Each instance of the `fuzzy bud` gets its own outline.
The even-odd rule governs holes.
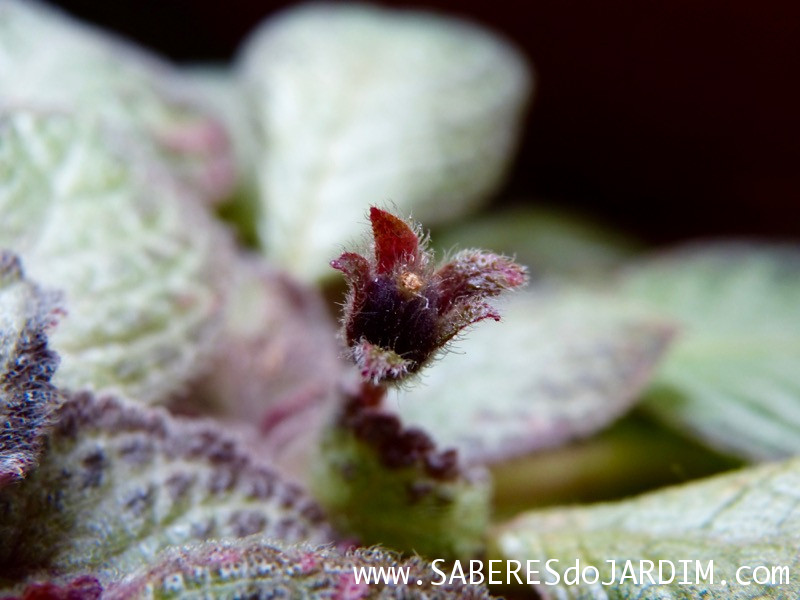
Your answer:
[[[369,259],[356,253],[346,252],[330,263],[332,267],[343,272],[350,287],[342,321],[349,356],[359,368],[363,379],[376,384],[387,381],[397,381],[420,370],[456,335],[466,327],[486,318],[499,319],[499,313],[483,300],[522,286],[527,282],[526,269],[507,257],[478,250],[463,250],[436,271],[431,267],[432,255],[426,248],[426,240],[418,228],[383,210],[372,207],[369,214],[373,237],[373,257]]]

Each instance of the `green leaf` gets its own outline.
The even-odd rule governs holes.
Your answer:
[[[178,70],[134,45],[76,21],[46,5],[25,0],[3,0],[0,9],[0,105],[76,112],[101,118],[119,134],[135,140],[165,164],[202,199],[215,200],[228,196],[234,181],[234,168],[225,130],[195,101],[192,88],[187,85]]]
[[[544,288],[517,294],[501,307],[502,321],[469,330],[452,351],[424,376],[416,388],[398,392],[398,397],[389,401],[406,423],[430,432],[441,447],[456,447],[467,463],[497,462],[538,449],[557,446],[571,439],[587,436],[611,423],[630,408],[649,379],[670,338],[671,324],[635,309],[617,296],[587,290]]]
[[[158,552],[166,547],[210,539],[236,538],[257,534],[290,542],[303,541],[323,543],[332,537],[318,506],[294,485],[283,482],[273,471],[211,422],[179,420],[162,411],[115,398],[79,394],[68,399],[59,411],[58,420],[37,468],[23,483],[0,490],[0,578],[18,582],[24,576],[35,579],[39,574],[78,575],[90,572],[105,581],[116,574],[151,565]]]
[[[527,560],[542,562],[529,564],[540,573],[533,576],[543,583],[536,588],[543,599],[621,599],[638,598],[727,600],[733,598],[754,598],[781,600],[797,597],[800,591],[796,576],[777,585],[759,584],[753,580],[754,571],[760,581],[775,568],[778,576],[794,575],[800,566],[797,547],[800,542],[800,495],[800,461],[795,459],[787,462],[764,465],[653,493],[626,501],[592,506],[535,511],[515,518],[493,532],[494,551],[503,558],[521,561],[524,581]],[[593,579],[594,573],[583,568],[593,566],[599,571],[599,582],[614,581],[610,585],[592,584],[583,578],[577,585],[565,585],[565,577],[574,573],[577,560],[579,572]],[[641,574],[640,560],[645,569],[652,564],[651,580]],[[547,560],[556,560],[549,564],[554,573],[547,573]],[[675,579],[667,581],[673,567]],[[665,575],[659,580],[659,565]]]
[[[54,383],[69,389],[119,390],[144,402],[162,401],[201,369],[214,339],[224,288],[224,270],[230,254],[230,242],[199,206],[189,200],[169,174],[93,119],[70,115],[17,110],[0,114],[0,244],[22,255],[29,276],[44,285],[64,292],[67,315],[50,338],[51,346],[63,359]]]
[[[47,347],[47,329],[53,325],[59,309],[59,300],[56,294],[45,292],[25,278],[18,258],[9,252],[0,250],[0,421],[3,425],[0,429],[0,488],[11,482],[24,478],[29,470],[34,467],[54,411],[60,403],[59,391],[49,382],[58,364],[58,356]]]
[[[492,465],[491,471],[494,487],[494,518],[504,520],[527,510],[552,506],[613,500],[711,475],[743,466],[741,461],[714,452],[706,446],[680,435],[676,431],[650,419],[639,411],[634,411],[606,430],[590,438],[549,450],[523,456]]]
[[[618,267],[633,254],[637,246],[634,241],[615,231],[607,229],[588,219],[557,208],[524,206],[479,214],[465,221],[450,225],[434,233],[432,239],[439,252],[447,252],[456,247],[490,248],[496,252],[514,257],[518,263],[527,265],[534,277],[543,275],[595,281],[606,278],[611,270]]]
[[[118,584],[111,584],[104,597],[108,600],[180,598],[313,598],[425,600],[432,599],[487,600],[491,597],[484,586],[457,582],[440,585],[441,578],[428,563],[417,557],[403,559],[394,553],[377,548],[360,549],[344,552],[334,548],[302,544],[291,546],[255,537],[235,542],[216,542],[169,550],[159,557],[156,564]],[[356,582],[355,569],[394,569],[395,573],[404,572],[408,582],[396,584]]]
[[[521,56],[504,42],[473,25],[420,12],[391,11],[359,4],[316,4],[292,10],[266,23],[249,41],[243,52],[242,70],[259,123],[258,171],[264,212],[258,229],[267,252],[302,277],[313,278],[329,275],[328,261],[339,254],[342,243],[358,236],[369,205],[393,202],[397,211],[432,225],[468,212],[486,199],[499,184],[515,144],[522,109],[531,89],[530,76]]]
[[[800,246],[736,243],[692,245],[643,262],[628,272],[623,280],[624,292],[630,296],[646,301],[682,325],[676,344],[658,374],[648,395],[647,409],[659,418],[682,431],[696,436],[712,446],[748,459],[772,459],[800,453],[800,276]]]
[[[437,447],[426,433],[419,429],[407,427],[391,412],[391,406],[380,406],[383,390],[365,385],[359,393],[353,394],[324,433],[311,473],[310,483],[313,494],[324,507],[339,532],[354,536],[364,544],[380,544],[399,551],[417,553],[430,558],[472,558],[483,552],[489,519],[491,489],[488,475],[483,468],[464,468],[455,451]],[[380,390],[379,398],[375,398],[371,390]]]

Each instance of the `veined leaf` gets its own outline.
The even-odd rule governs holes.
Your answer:
[[[0,106],[76,112],[100,118],[119,135],[136,141],[169,167],[200,199],[217,200],[229,195],[234,181],[234,166],[225,131],[195,100],[192,90],[182,78],[180,71],[129,43],[74,20],[59,11],[32,0],[2,0],[0,8]]]
[[[148,408],[117,398],[79,394],[68,399],[59,411],[58,418],[37,469],[21,484],[5,487],[0,493],[0,576],[12,581],[45,573],[53,575],[79,575],[91,573],[106,581],[118,574],[151,565],[159,550],[193,541],[261,535],[290,542],[303,541],[322,543],[332,538],[318,506],[297,487],[287,483],[211,423],[175,419],[161,409]]]
[[[416,388],[400,392],[388,402],[406,423],[431,432],[440,446],[457,448],[467,463],[495,462],[538,449],[555,446],[574,438],[586,436],[608,425],[630,408],[648,381],[671,336],[672,327],[664,321],[637,310],[616,296],[587,291],[539,290],[515,294],[502,309],[502,321],[469,330],[450,353],[424,375]]]
[[[800,585],[792,575],[800,568],[797,548],[800,543],[800,460],[794,459],[786,462],[764,465],[645,495],[631,500],[593,506],[535,511],[515,518],[492,533],[495,550],[502,558],[521,561],[523,582],[527,566],[539,571],[533,577],[542,583],[535,588],[542,598],[609,600],[634,598],[727,600],[737,598],[784,600],[799,597]],[[566,585],[577,571],[579,578],[574,585]],[[763,583],[775,573],[775,583]]]
[[[55,384],[73,390],[86,387],[96,390],[116,389],[145,402],[161,401],[197,372],[213,341],[224,286],[222,265],[228,256],[230,243],[200,207],[188,200],[172,177],[92,118],[18,110],[0,114],[0,242],[22,255],[28,275],[45,286],[64,291],[67,314],[49,341],[62,360]]]
[[[23,478],[35,464],[41,449],[43,437],[51,423],[53,413],[60,403],[59,391],[49,382],[58,364],[58,356],[47,347],[47,329],[53,325],[59,309],[59,300],[55,294],[45,292],[25,278],[17,257],[6,251],[0,251],[0,424],[0,487]]]
[[[341,244],[358,235],[369,205],[392,202],[399,211],[431,225],[464,213],[480,204],[498,185],[515,143],[521,111],[532,85],[522,58],[506,44],[476,26],[419,12],[394,12],[363,4],[314,4],[293,10],[266,23],[250,40],[243,54],[242,69],[259,123],[259,173],[263,212],[259,230],[266,251],[305,279],[329,275],[328,261],[339,254]]]
[[[487,600],[491,597],[484,586],[464,583],[440,583],[441,579],[427,562],[417,557],[403,559],[395,553],[375,548],[345,552],[329,547],[316,547],[304,544],[292,546],[256,538],[249,538],[241,541],[209,543],[167,551],[148,569],[117,584],[112,584],[104,597],[108,600],[156,599],[167,598],[304,598],[428,600],[434,599]],[[355,579],[378,570],[401,574],[396,584],[381,582],[367,583],[365,579]]]
[[[800,272],[800,246],[719,243],[691,246],[644,262],[629,271],[623,281],[624,293],[648,302],[681,325],[680,337],[656,377],[645,405],[654,415],[682,431],[695,435],[712,446],[748,459],[772,459],[800,453]]]

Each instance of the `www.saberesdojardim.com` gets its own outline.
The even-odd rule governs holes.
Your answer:
[[[584,564],[578,559],[562,570],[563,564],[558,559],[521,561],[515,560],[483,560],[457,561],[446,564],[442,558],[432,561],[432,569],[435,577],[431,583],[437,585],[457,583],[478,585],[485,583],[491,585],[514,584],[541,585],[602,585],[606,586],[626,584],[639,585],[647,584],[652,585],[725,585],[729,583],[742,586],[757,585],[785,585],[790,583],[790,570],[788,566],[744,565],[737,567],[729,580],[716,573],[713,560],[702,561],[698,560],[606,560],[602,570],[591,564]],[[354,567],[354,578],[356,583],[367,583],[408,584],[409,569],[398,567]]]

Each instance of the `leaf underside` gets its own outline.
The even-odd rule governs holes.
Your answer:
[[[671,339],[672,327],[666,321],[636,310],[617,297],[587,290],[540,289],[515,295],[501,308],[502,322],[484,324],[466,332],[453,351],[443,357],[421,380],[415,389],[403,390],[388,403],[407,423],[431,432],[440,446],[457,448],[466,463],[492,463],[589,435],[612,422],[633,405]]]

